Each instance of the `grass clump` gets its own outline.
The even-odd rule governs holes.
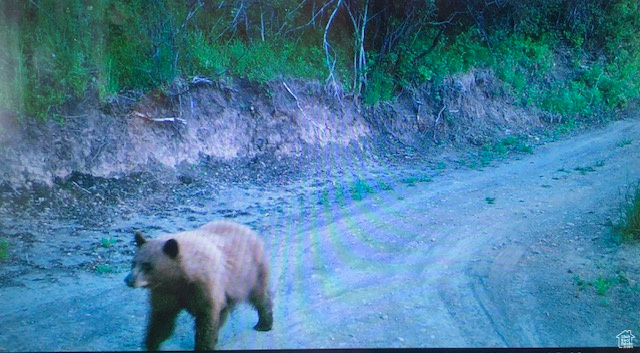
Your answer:
[[[402,178],[400,182],[407,184],[407,185],[412,187],[416,186],[416,183],[433,182],[432,178],[429,177],[425,175],[417,175],[419,176],[414,176]]]
[[[9,244],[8,240],[3,238],[4,239],[0,239],[0,261],[2,261],[3,262],[8,260],[8,252]]]
[[[108,238],[102,237],[100,243],[103,248],[109,248],[113,246],[117,241],[115,238],[111,237]]]
[[[533,153],[533,149],[531,145],[527,144],[526,138],[519,136],[510,136],[500,140],[492,144],[487,144],[483,146],[480,152],[480,161],[483,166],[487,166],[493,159],[505,157],[507,155],[511,152],[528,153]]]
[[[618,234],[623,241],[636,241],[640,240],[640,183],[637,183],[635,186],[631,187],[631,192],[627,194],[625,205],[622,207],[623,221],[614,228],[614,232]]]
[[[595,282],[596,294],[602,296],[604,296],[612,284],[610,280],[606,278],[599,276],[596,280]]]
[[[367,183],[367,182],[360,179],[357,179],[353,184],[350,189],[351,195],[353,200],[357,201],[361,201],[363,199],[366,194],[373,193],[374,191],[372,186]]]
[[[114,269],[109,265],[97,265],[95,268],[95,272],[98,274],[104,274],[113,273],[114,271]]]
[[[617,147],[623,147],[632,143],[634,141],[631,139],[624,139],[616,144]]]

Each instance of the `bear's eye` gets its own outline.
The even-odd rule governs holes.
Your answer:
[[[149,262],[144,262],[141,264],[141,268],[143,272],[149,272],[153,269],[153,265]]]

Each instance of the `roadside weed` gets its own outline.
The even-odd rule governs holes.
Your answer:
[[[427,182],[432,182],[431,178],[425,175],[421,175],[417,176],[414,176],[408,177],[401,179],[401,182],[406,184],[409,186],[415,186],[417,182],[418,183]]]
[[[640,183],[636,183],[636,185],[631,187],[630,186],[631,192],[627,192],[626,201],[621,210],[622,216],[622,220],[619,225],[614,226],[614,234],[617,234],[624,241],[633,241],[640,240]]]
[[[95,272],[99,274],[105,274],[114,272],[113,268],[109,265],[97,265],[95,269]]]
[[[116,242],[116,241],[117,240],[112,237],[107,238],[103,237],[101,239],[101,246],[105,248],[109,248],[113,246]]]
[[[621,141],[620,141],[615,145],[618,147],[623,147],[632,143],[633,140],[631,139],[625,139]]]
[[[9,243],[7,239],[2,238],[1,240],[0,238],[0,261],[4,261],[8,260],[8,253]]]
[[[596,295],[604,297],[611,288],[619,285],[623,286],[627,286],[631,283],[623,271],[618,271],[615,276],[605,276],[599,275],[595,281],[588,281],[583,279],[578,275],[574,275],[572,278],[574,282],[577,286],[579,291],[582,292],[588,287],[594,287]]]
[[[534,152],[532,146],[526,143],[526,138],[521,136],[510,136],[494,143],[483,145],[480,154],[480,161],[483,166],[488,166],[493,159],[500,157],[504,157],[511,152],[527,153],[529,154]]]
[[[604,296],[609,288],[611,287],[611,282],[609,279],[599,276],[596,280],[595,285],[596,289],[596,293],[601,296]]]
[[[380,189],[387,191],[392,190],[393,188],[391,185],[383,181],[382,180],[379,184]]]
[[[589,283],[586,281],[580,278],[580,276],[576,275],[574,275],[573,278],[574,281],[578,287],[579,291],[583,291]]]
[[[360,179],[357,179],[353,184],[350,189],[351,195],[353,200],[360,201],[363,199],[366,194],[374,192],[372,187],[366,182]]]
[[[320,194],[319,199],[317,203],[320,204],[321,204],[326,206],[330,204],[329,195],[328,191],[325,189],[323,189]]]

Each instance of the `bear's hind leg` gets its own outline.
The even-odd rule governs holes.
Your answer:
[[[250,298],[250,302],[256,309],[258,313],[259,318],[258,323],[254,327],[255,330],[262,331],[267,331],[271,330],[273,322],[273,305],[270,294],[267,290],[263,290],[262,293],[257,294],[253,294]]]

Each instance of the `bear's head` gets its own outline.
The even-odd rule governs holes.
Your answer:
[[[171,284],[178,280],[181,273],[179,262],[179,247],[178,242],[174,239],[163,240],[161,239],[155,239],[147,240],[140,231],[135,233],[135,241],[137,245],[137,251],[134,257],[131,271],[125,279],[125,282],[129,287],[136,288],[140,287],[152,289],[162,286],[164,284]]]

